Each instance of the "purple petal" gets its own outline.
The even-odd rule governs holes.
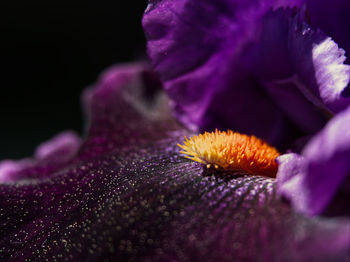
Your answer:
[[[54,172],[65,166],[76,156],[81,144],[81,139],[73,132],[67,131],[58,135],[52,139],[38,146],[33,159],[25,159],[16,161],[12,160],[4,160],[0,162],[0,182],[5,182],[14,181],[22,179],[35,178],[41,178],[45,176],[48,176]]]
[[[144,16],[143,23],[148,41],[148,50],[155,69],[161,76],[166,91],[172,100],[177,118],[189,127],[207,130],[218,128],[224,129],[228,128],[245,133],[252,133],[277,146],[285,145],[298,136],[312,134],[322,128],[331,114],[341,111],[350,103],[350,99],[343,98],[341,94],[349,81],[349,66],[344,65],[343,51],[322,32],[313,30],[305,23],[304,10],[286,8],[276,9],[282,6],[299,6],[303,3],[269,1],[263,4],[237,1],[164,1],[151,2]]]
[[[346,108],[350,102],[350,98],[343,98],[342,93],[349,83],[350,77],[350,66],[342,63],[346,60],[344,49],[339,49],[336,43],[329,38],[314,46],[312,50],[313,60],[317,82],[318,86],[319,86],[320,96],[327,106],[334,112],[338,112]]]
[[[300,16],[301,14],[294,9],[280,9],[268,12],[263,19],[261,36],[257,44],[255,44],[251,51],[252,55],[249,66],[253,68],[255,74],[263,84],[263,88],[266,93],[284,114],[286,116],[306,134],[310,134],[314,133],[324,126],[326,122],[326,118],[323,112],[328,110],[326,106],[322,103],[314,77],[312,57],[311,57],[312,45],[326,38],[325,34],[313,32],[309,26],[304,24],[300,25],[304,21]]]
[[[347,0],[333,0],[335,1],[327,0],[320,1],[314,0],[307,0],[307,7],[310,15],[311,23],[316,26],[320,28],[334,39],[346,52],[346,62],[349,63],[350,47],[350,36],[349,31],[350,25],[350,21],[349,17],[350,13],[350,2]],[[344,90],[343,95],[350,97],[350,85],[348,84],[347,88]]]
[[[271,8],[280,6],[280,2],[271,1],[267,3],[234,1],[221,0],[223,1],[159,1],[151,3],[145,14],[143,22],[148,40],[148,49],[155,68],[162,78],[167,92],[173,101],[176,115],[182,122],[191,127],[198,126],[203,129],[229,128],[246,133],[253,133],[275,144],[284,139],[276,134],[284,134],[284,129],[290,128],[285,118],[280,112],[261,91],[260,85],[254,80],[246,69],[241,67],[244,51],[257,38],[256,34],[257,26],[261,21],[262,15]],[[289,1],[288,5],[295,5],[299,2]]]
[[[343,64],[345,59],[343,50],[321,31],[312,29],[309,25],[305,23],[304,10],[297,12],[290,9],[279,9],[279,10],[267,13],[263,20],[262,36],[256,51],[256,56],[253,62],[256,71],[260,79],[264,79],[264,87],[268,94],[284,113],[296,124],[309,134],[318,131],[325,123],[325,116],[340,112],[350,104],[350,99],[342,97],[342,93],[350,81],[350,66]]]
[[[291,61],[294,68],[301,81],[309,88],[309,93],[304,92],[305,96],[317,106],[320,108],[324,107],[333,113],[337,113],[347,107],[350,103],[350,99],[343,98],[341,94],[345,89],[349,82],[350,76],[350,66],[343,64],[345,60],[344,50],[339,48],[337,44],[319,30],[312,29],[309,25],[304,22],[304,12],[300,12],[293,24],[295,30],[290,32],[289,36],[290,52]]]
[[[275,182],[271,179],[255,176],[214,173],[180,156],[176,144],[182,141],[184,135],[192,135],[172,118],[164,93],[158,91],[159,83],[147,66],[141,64],[115,67],[105,73],[94,87],[85,92],[83,99],[90,119],[89,133],[77,156],[63,167],[42,179],[29,179],[15,183],[0,184],[0,259],[10,261],[34,260],[93,261],[125,261],[129,260],[162,261],[255,261],[259,260],[274,261],[346,261],[349,250],[350,239],[347,233],[350,223],[348,219],[309,218],[295,213],[275,195]],[[43,155],[52,150],[42,149]]]
[[[338,191],[347,191],[345,193],[350,193],[350,188],[346,188],[349,179],[350,171],[350,106],[348,109],[339,114],[327,124],[325,128],[312,139],[306,146],[301,156],[290,154],[282,156],[278,158],[279,168],[277,176],[279,192],[290,200],[295,208],[304,213],[313,215],[322,213],[327,208]],[[348,205],[344,208],[349,211]],[[338,203],[331,203],[336,205]]]

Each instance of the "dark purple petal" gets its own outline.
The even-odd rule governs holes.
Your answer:
[[[300,6],[303,2],[283,1],[268,1],[263,4],[258,1],[248,3],[240,1],[165,1],[151,1],[144,15],[143,23],[148,41],[148,50],[155,69],[161,76],[166,91],[172,100],[176,116],[189,127],[207,130],[218,128],[224,129],[228,128],[245,133],[252,133],[281,148],[289,143],[291,139],[301,135],[312,134],[322,128],[331,114],[339,112],[350,103],[350,99],[342,98],[341,93],[349,81],[350,74],[349,66],[342,64],[344,60],[343,51],[323,33],[312,29],[305,23],[304,10],[278,7]]]
[[[0,182],[7,182],[31,178],[42,178],[49,175],[65,166],[76,156],[81,144],[81,139],[73,132],[66,131],[58,135],[52,139],[38,146],[33,159],[25,159],[16,161],[14,160],[4,160],[0,162]]]
[[[252,62],[259,77],[263,81],[265,90],[282,111],[297,125],[309,134],[318,131],[324,124],[327,117],[344,109],[350,104],[350,99],[341,96],[350,79],[350,66],[345,64],[344,50],[338,48],[337,44],[319,30],[313,30],[305,21],[303,10],[298,12],[290,9],[280,9],[266,14],[263,20],[263,27],[260,42],[256,45],[255,56]]]
[[[282,140],[277,134],[282,134],[287,125],[286,120],[279,111],[259,89],[259,85],[241,65],[243,52],[250,44],[256,40],[256,23],[261,22],[261,16],[269,9],[279,4],[273,1],[263,4],[258,1],[248,3],[240,1],[189,1],[163,1],[151,2],[145,14],[143,22],[148,42],[148,49],[155,68],[164,82],[165,88],[171,99],[175,102],[174,107],[177,117],[189,127],[198,127],[202,129],[229,128],[245,133],[254,133],[268,141],[276,144]],[[296,3],[290,1],[291,6]]]
[[[275,195],[275,180],[242,174],[230,174],[216,173],[182,157],[176,144],[182,141],[184,135],[192,135],[189,131],[182,128],[172,117],[163,93],[158,91],[159,83],[147,66],[142,64],[116,67],[106,72],[94,87],[84,93],[84,105],[88,112],[90,123],[88,135],[77,156],[63,167],[42,179],[29,179],[11,183],[0,184],[0,260],[5,261],[37,260],[84,261],[251,261],[347,261],[350,242],[348,232],[350,225],[349,219],[308,218],[296,213]]]
[[[304,85],[306,85],[305,97],[312,101],[314,105],[320,108],[324,107],[333,113],[337,113],[347,107],[350,103],[350,99],[343,98],[341,94],[349,83],[350,75],[350,66],[343,64],[345,60],[344,51],[329,37],[319,30],[313,30],[309,25],[305,23],[303,12],[300,12],[293,24],[294,29],[289,33],[290,57],[292,65],[295,69],[296,73]],[[306,92],[308,87],[309,93]]]
[[[255,74],[262,84],[265,92],[284,114],[290,120],[307,134],[311,134],[321,129],[327,120],[322,111],[327,111],[326,107],[321,101],[316,83],[313,62],[311,57],[312,45],[326,38],[325,34],[313,32],[308,25],[301,24],[304,20],[300,18],[300,13],[292,9],[280,9],[268,12],[263,19],[261,36],[257,44],[255,44],[251,51],[251,57],[249,66],[254,69]]]
[[[167,121],[169,117],[168,102],[161,96],[157,96],[161,88],[161,84],[153,72],[151,72],[148,65],[140,63],[113,67],[106,71],[95,86],[85,91],[83,95],[83,104],[88,114],[89,122],[88,138],[82,146],[78,159],[84,159],[112,151],[119,150],[137,145],[140,146],[144,143],[149,143],[152,135],[154,139],[163,137],[164,134],[149,131],[154,129],[151,124],[153,119],[164,120],[161,125],[168,125]],[[154,107],[161,108],[155,111]],[[127,129],[125,123],[129,123]],[[138,120],[133,121],[134,117]]]
[[[278,158],[279,168],[277,176],[279,193],[288,198],[296,209],[304,213],[313,215],[321,213],[327,208],[338,191],[346,191],[342,193],[349,193],[350,189],[347,184],[349,179],[350,173],[350,108],[338,114],[334,119],[330,120],[324,129],[314,137],[305,147],[301,156],[294,154],[290,154],[284,155]],[[348,202],[345,208],[350,214]]]

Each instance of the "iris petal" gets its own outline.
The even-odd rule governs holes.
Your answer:
[[[148,50],[154,66],[164,83],[164,87],[174,103],[175,113],[179,119],[189,127],[198,127],[205,130],[212,130],[216,128],[227,129],[249,134],[253,133],[273,144],[280,142],[281,138],[276,134],[285,134],[284,129],[288,125],[287,121],[280,112],[260,90],[260,86],[245,68],[241,67],[244,51],[256,38],[256,24],[260,22],[263,14],[273,6],[272,1],[267,4],[263,4],[259,1],[244,3],[240,1],[224,1],[158,1],[150,6],[144,16],[143,23],[148,41]]]
[[[0,182],[8,182],[33,178],[42,178],[50,175],[54,172],[67,165],[74,159],[81,144],[81,140],[73,131],[67,131],[58,135],[52,139],[40,145],[36,150],[34,159],[29,159],[29,158],[17,161],[9,160],[0,161]]]
[[[302,212],[313,215],[322,213],[330,204],[338,191],[350,192],[347,184],[349,179],[350,171],[350,166],[349,162],[350,154],[350,108],[338,114],[334,119],[330,120],[326,127],[317,134],[305,147],[301,155],[289,154],[278,158],[280,165],[277,176],[279,183],[279,192],[290,200],[295,208]],[[343,210],[347,213],[349,212],[348,206],[342,206]]]
[[[349,104],[350,100],[345,98],[341,94],[347,85],[350,77],[349,66],[344,65],[343,51],[321,31],[311,28],[305,16],[305,7],[301,8],[302,1],[268,1],[263,3],[259,1],[244,3],[240,1],[150,1],[150,6],[145,13],[143,23],[148,41],[148,51],[154,66],[164,83],[164,87],[173,103],[174,110],[178,119],[189,127],[205,130],[212,130],[216,128],[229,129],[243,133],[254,134],[280,148],[289,145],[297,136],[313,134],[322,128],[331,115],[342,110]],[[295,6],[300,9],[290,9]]]

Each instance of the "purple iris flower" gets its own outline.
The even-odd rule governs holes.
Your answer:
[[[350,109],[344,110],[350,101],[342,93],[349,81],[349,66],[343,64],[345,59],[344,52],[322,32],[311,28],[305,21],[305,9],[279,8],[287,6],[302,7],[303,1],[232,1],[181,0],[175,1],[160,0],[151,2],[145,14],[144,25],[149,41],[149,51],[154,67],[162,80],[161,82],[147,64],[140,63],[113,67],[104,73],[95,85],[84,92],[82,98],[88,121],[87,135],[82,139],[72,132],[65,132],[39,146],[33,158],[19,161],[4,161],[0,163],[0,261],[7,261],[129,261],[348,261],[350,220],[345,215],[311,217],[299,212],[305,210],[292,200],[295,209],[283,200],[277,192],[289,197],[289,192],[308,192],[311,181],[316,183],[315,192],[300,197],[302,202],[311,197],[320,197],[320,190],[328,191],[321,206],[327,205],[338,191],[340,183],[349,175],[349,166],[346,161],[350,146],[348,132],[343,139],[338,139],[346,130]],[[177,144],[183,142],[183,137],[193,135],[193,129],[208,129],[216,127],[232,128],[241,132],[257,134],[282,148],[287,147],[297,138],[319,132],[295,158],[288,162],[286,154],[279,159],[282,172],[278,180],[242,173],[236,174],[213,171],[180,156]],[[322,178],[326,171],[337,173],[329,193]],[[163,89],[167,91],[178,118],[174,117]],[[323,143],[335,134],[336,143]],[[177,119],[188,125],[191,129],[182,126]],[[334,171],[341,162],[343,169]],[[318,213],[321,208],[317,207],[311,214]]]

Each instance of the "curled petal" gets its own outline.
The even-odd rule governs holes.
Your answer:
[[[344,50],[338,48],[337,44],[319,30],[314,29],[306,22],[305,9],[280,9],[268,12],[263,18],[260,40],[251,49],[250,63],[249,67],[253,68],[256,76],[263,83],[263,87],[268,95],[287,117],[307,134],[312,134],[319,130],[330,116],[346,108],[350,104],[350,100],[342,95],[350,79],[350,66],[345,64]]]
[[[313,61],[314,65],[316,78],[320,93],[320,96],[325,103],[332,111],[337,113],[347,107],[350,103],[350,98],[346,98],[341,95],[349,83],[350,77],[350,66],[343,63],[346,59],[344,50],[338,48],[337,44],[333,42],[329,37],[322,42],[314,46],[312,50]]]
[[[307,214],[313,215],[322,213],[330,204],[335,205],[340,203],[333,203],[332,200],[340,190],[347,194],[350,190],[347,184],[349,179],[350,171],[350,108],[340,113],[326,125],[326,127],[315,136],[305,147],[301,156],[294,154],[290,154],[279,157],[278,161],[280,165],[277,176],[278,185],[278,189],[280,193],[290,200],[295,208],[300,211]],[[343,207],[348,211],[348,207]]]
[[[350,49],[350,34],[347,32],[350,27],[350,22],[349,18],[350,12],[350,2],[346,0],[326,0],[322,1],[312,0],[307,0],[307,6],[312,24],[319,28],[320,28],[334,39],[336,43],[345,50],[346,54],[346,63],[349,63]],[[342,94],[348,98],[350,95],[350,83],[347,87]]]

